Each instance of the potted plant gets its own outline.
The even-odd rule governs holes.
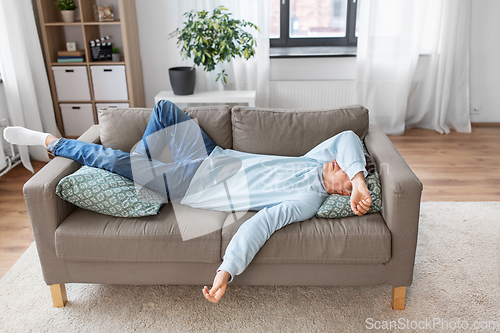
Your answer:
[[[181,95],[192,94],[194,90],[196,65],[203,65],[206,72],[213,71],[218,63],[227,62],[236,57],[243,57],[247,60],[255,54],[256,39],[244,28],[255,29],[260,32],[257,26],[252,23],[231,18],[227,8],[220,6],[213,10],[213,14],[209,17],[209,12],[203,10],[198,12],[192,11],[184,14],[187,20],[182,29],[178,28],[170,34],[170,38],[177,37],[177,44],[181,49],[181,54],[184,59],[192,58],[194,63],[193,67],[175,67],[168,70],[174,94]],[[224,70],[216,76],[216,80],[227,84],[227,75]]]
[[[112,61],[115,62],[119,62],[121,57],[119,48],[117,47],[113,47],[112,50]]]
[[[74,22],[75,13],[76,5],[74,0],[58,0],[55,4],[61,11],[62,18],[63,22],[68,23]]]

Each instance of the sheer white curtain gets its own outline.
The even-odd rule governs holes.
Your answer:
[[[59,135],[55,120],[49,85],[34,16],[33,6],[31,0],[0,0],[0,54],[5,95],[9,114],[12,125],[23,126],[35,130],[54,133],[52,134]],[[23,165],[29,170],[33,171],[30,160],[30,156],[37,160],[48,161],[48,156],[44,147],[37,147],[18,146],[19,151]]]
[[[461,132],[470,132],[469,67],[471,0],[359,0],[357,71],[356,86],[358,101],[366,106],[370,111],[371,120],[377,122],[388,134],[402,134],[406,128],[417,127],[433,129],[441,133],[449,133],[451,128]]]
[[[253,30],[249,30],[257,40],[256,55],[247,61],[243,58],[236,58],[227,63],[217,65],[215,70],[208,73],[203,71],[203,67],[198,67],[196,73],[196,84],[195,88],[197,92],[228,89],[233,90],[257,90],[256,106],[267,107],[269,103],[269,69],[270,65],[269,54],[269,0],[184,0],[178,2],[178,27],[183,27],[183,23],[186,19],[181,15],[192,10],[198,11],[205,10],[211,13],[214,8],[222,5],[227,8],[232,15],[232,18],[239,19],[251,22],[259,26],[260,32]],[[226,70],[228,82],[225,88],[220,82],[216,82],[216,76],[222,69]],[[193,62],[188,59],[180,61],[179,49],[172,50],[177,53],[174,57],[178,57],[179,65],[191,66]]]

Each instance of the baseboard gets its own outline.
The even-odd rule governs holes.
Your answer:
[[[472,122],[471,125],[473,127],[500,127],[500,122]]]

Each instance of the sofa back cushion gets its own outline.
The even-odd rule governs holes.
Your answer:
[[[130,152],[133,146],[141,139],[149,121],[152,110],[151,108],[132,108],[124,109],[107,108],[98,110],[99,119],[101,143],[104,147],[109,147],[127,152]],[[183,109],[190,117],[197,120],[200,126],[212,139],[216,144],[225,149],[232,148],[231,114],[229,106],[205,106],[201,107],[192,107]]]
[[[130,152],[131,148],[140,140],[147,126],[152,109],[142,108],[118,109],[108,108],[98,110],[101,144],[105,147],[109,147],[127,152]]]
[[[235,106],[232,110],[233,149],[246,152],[286,156],[301,156],[325,140],[345,130],[352,130],[363,140],[368,131],[369,125],[368,110],[361,105],[356,105],[339,108],[311,109],[304,110],[286,109],[264,109],[260,108]]]

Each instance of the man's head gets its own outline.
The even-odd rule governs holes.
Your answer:
[[[325,164],[323,168],[323,173],[324,183],[328,193],[331,194],[350,195],[352,190],[352,184],[348,176],[340,167],[335,160],[331,162]]]
[[[350,195],[352,190],[352,183],[348,176],[339,166],[336,161],[332,161],[334,162],[325,163],[323,167],[323,175],[324,183],[328,193],[331,194]],[[374,174],[375,170],[375,164],[369,155],[365,154],[366,165],[366,169],[369,175]]]

